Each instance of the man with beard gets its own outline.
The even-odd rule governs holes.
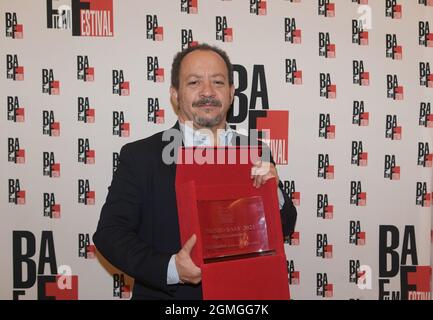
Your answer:
[[[201,44],[177,53],[173,60],[171,76],[170,98],[179,119],[173,128],[144,139],[123,146],[120,153],[118,167],[114,174],[93,240],[99,251],[114,265],[135,279],[133,299],[201,299],[201,269],[191,260],[190,253],[196,242],[195,234],[181,248],[175,188],[176,164],[172,160],[176,158],[177,146],[232,146],[238,144],[239,135],[228,127],[225,119],[234,97],[233,69],[227,54],[219,48],[205,44]],[[281,189],[283,183],[279,182],[278,194],[283,233],[287,237],[293,232],[296,220],[296,210],[292,202]],[[278,177],[274,163],[270,158],[270,162],[260,161],[252,168],[251,180],[255,187],[259,187],[269,179]]]

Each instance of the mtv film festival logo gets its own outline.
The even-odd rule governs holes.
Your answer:
[[[267,13],[267,1],[265,0],[250,0],[250,13],[256,15],[266,15]]]
[[[8,179],[8,202],[17,205],[25,205],[26,201],[26,191],[21,188],[20,180],[18,179]]]
[[[21,107],[18,96],[7,96],[7,104],[6,102],[7,108],[7,119],[8,121],[19,122],[25,122],[25,109],[22,105]]]
[[[336,56],[336,46],[333,42],[332,44],[330,37],[329,32],[323,33],[325,32],[319,32],[319,56],[327,58],[335,58]]]
[[[81,203],[85,205],[94,205],[95,203],[95,191],[90,189],[90,183],[88,179],[78,179],[78,203]]]
[[[316,234],[316,256],[319,257],[326,259],[332,259],[333,255],[333,245],[328,243],[328,238],[327,234]]]
[[[114,136],[123,137],[129,137],[130,135],[130,123],[125,121],[124,111],[113,111],[113,128],[112,133]]]
[[[328,194],[317,194],[317,218],[328,219],[333,219],[334,209],[334,207],[330,202],[328,198]]]
[[[433,116],[431,112],[431,103],[429,102],[420,102],[419,109],[419,119],[418,124],[421,126],[428,128],[433,128]]]
[[[7,54],[6,57],[6,78],[15,81],[23,81],[24,79],[24,67],[19,64],[18,60],[18,56],[15,54]]]
[[[384,164],[384,177],[385,179],[394,180],[400,180],[400,176],[401,170],[399,165],[397,165],[396,160],[396,156],[392,154],[387,154],[385,155]]]
[[[302,85],[302,70],[298,70],[297,63],[296,59],[285,59],[285,71],[286,83],[288,83],[292,85]]]
[[[59,95],[60,93],[60,81],[56,80],[55,79],[53,69],[42,69],[42,93],[46,93],[50,95]]]
[[[46,0],[47,29],[56,29],[67,30],[72,29],[72,36],[101,37],[112,37],[114,34],[113,0],[72,0],[67,4],[55,5],[56,0]]]
[[[330,17],[334,17],[335,15],[335,3],[334,3],[329,0],[318,0],[318,14],[319,16]]]
[[[89,65],[89,60],[88,56],[82,56],[78,55],[77,58],[77,79],[86,82],[93,82],[95,79],[95,69]]]
[[[301,193],[298,191],[296,191],[295,181],[285,180],[282,181],[283,185],[283,190],[292,201],[295,206],[300,206],[301,197]]]
[[[180,11],[184,13],[191,14],[198,14],[198,0],[180,0]]]
[[[431,284],[432,270],[430,265],[419,265],[417,252],[416,231],[415,226],[411,225],[406,225],[400,228],[393,225],[379,225],[379,277],[378,281],[379,291],[379,300],[431,300]],[[401,289],[389,291],[389,287],[395,287],[396,286]]]
[[[29,231],[12,231],[13,246],[12,244],[13,258],[13,299],[18,300],[27,294],[29,290],[36,290],[38,300],[78,300],[78,275],[72,275],[72,271],[70,267],[66,265],[62,265],[58,266],[56,256],[55,245],[53,231],[42,231],[38,241],[35,235]],[[40,248],[38,256],[36,252],[36,248]]]
[[[301,44],[302,40],[302,30],[296,27],[296,18],[287,17],[285,18],[284,19],[284,36],[285,42],[288,42],[294,44]]]
[[[124,74],[123,70],[112,70],[112,93],[121,96],[129,96],[130,94],[130,83],[129,81],[125,81]]]
[[[163,124],[164,122],[164,118],[165,110],[159,106],[159,98],[148,98],[148,104],[147,102],[148,110],[148,118],[147,116],[148,122],[149,122],[157,124]]]
[[[319,116],[319,132],[318,134],[319,138],[330,139],[335,139],[336,127],[336,126],[331,123],[331,119],[330,114],[324,114],[320,113]]]
[[[152,15],[148,14],[147,16],[146,14],[146,38],[150,40],[157,41],[163,41],[164,37],[164,27],[158,24],[158,19],[157,15]]]
[[[8,162],[11,162],[17,164],[24,164],[25,162],[25,149],[20,148],[20,143],[18,138],[14,138],[10,137],[8,139]]]
[[[96,249],[95,245],[91,243],[90,239],[90,235],[87,233],[79,233],[78,236],[78,256],[79,258],[90,259],[95,259],[96,257]]]
[[[18,39],[23,39],[23,25],[18,23],[17,15],[16,12],[5,12],[5,30],[6,36],[7,38]]]
[[[352,124],[360,126],[368,126],[369,124],[369,112],[365,111],[365,105],[364,101],[355,101],[357,100],[353,101]]]
[[[216,39],[217,41],[228,42],[233,42],[233,28],[228,26],[227,21],[227,17],[225,16],[216,16]]]
[[[159,62],[158,57],[154,56],[155,57],[149,56],[147,58],[147,80],[155,82],[164,82],[164,78],[165,70],[159,66]]]
[[[42,113],[42,131],[43,135],[53,136],[56,137],[60,136],[60,122],[59,122],[55,120],[54,111],[50,110],[43,110]]]
[[[199,42],[195,40],[194,39],[192,29],[181,29],[181,50],[182,50],[193,47],[198,45]]]
[[[300,283],[300,271],[296,270],[293,260],[288,260],[287,263],[287,269],[289,280],[289,284],[292,285],[299,285]]]
[[[94,123],[95,121],[95,109],[91,107],[88,97],[78,97],[77,102],[77,118],[78,122],[89,123]]]
[[[44,192],[43,195],[43,216],[46,217],[58,219],[61,217],[61,204],[57,203],[55,198],[55,194],[53,193]]]

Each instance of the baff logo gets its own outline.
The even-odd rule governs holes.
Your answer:
[[[283,190],[292,201],[295,206],[300,206],[301,194],[299,191],[296,191],[295,181],[285,180],[283,182]]]
[[[147,56],[147,80],[155,82],[164,82],[164,68],[159,67],[158,57]]]
[[[317,218],[328,219],[333,219],[334,206],[329,202],[327,194],[317,194]]]
[[[329,155],[327,154],[318,154],[318,178],[329,179],[334,179],[334,169],[335,171],[334,165],[331,165],[329,159]]]
[[[82,56],[78,55],[77,58],[77,78],[78,80],[82,80],[85,82],[92,82],[94,81],[95,73],[94,67],[90,67],[89,65],[89,61],[88,56]]]
[[[88,179],[79,179],[78,182],[78,203],[82,203],[85,205],[94,205],[95,203],[95,191],[91,190],[90,188],[90,184]]]
[[[353,259],[349,260],[349,283],[353,283],[358,284],[358,281],[361,276],[360,267],[360,261],[358,260],[351,260]]]
[[[146,15],[146,38],[150,40],[157,41],[163,41],[164,37],[164,31],[163,26],[158,25],[158,20],[157,15]]]
[[[429,62],[421,62],[420,61],[419,66],[420,86],[424,86],[428,88],[433,88],[433,74],[431,74]]]
[[[19,230],[21,231],[13,231],[13,242],[12,246],[13,256],[13,299],[18,301],[20,296],[26,296],[26,289],[29,289],[36,285],[38,300],[78,300],[78,275],[72,275],[71,267],[64,265],[57,267],[54,238],[52,231],[41,231],[40,242],[37,242],[34,234],[29,231]],[[39,253],[36,252],[36,248],[39,248]]]
[[[95,150],[90,148],[89,138],[78,138],[78,161],[79,163],[90,164],[95,164]]]
[[[70,0],[71,6],[63,4],[56,8],[53,8],[53,0],[47,0],[47,29],[61,29],[65,30],[72,29],[72,35],[75,36],[102,37],[112,37],[114,32],[113,27],[113,0]]]
[[[285,243],[286,243],[291,246],[299,246],[300,244],[300,233],[298,231],[294,231],[290,236],[285,238]]]
[[[393,140],[401,140],[402,138],[402,127],[398,124],[397,119],[397,115],[386,115],[385,134],[385,138]]]
[[[56,178],[60,177],[60,163],[56,163],[55,158],[54,152],[43,152],[43,176],[47,176],[51,178]]]
[[[319,257],[326,259],[331,259],[333,256],[333,245],[329,244],[327,234],[316,234],[316,256]]]
[[[319,77],[320,93],[320,97],[324,97],[327,99],[336,99],[337,95],[337,88],[336,84],[332,84],[331,77],[329,73],[320,73]]]
[[[59,95],[60,93],[60,81],[56,80],[55,81],[53,69],[42,69],[42,93],[46,93],[50,95]]]
[[[95,121],[95,109],[90,107],[89,98],[87,97],[78,97],[77,104],[78,108],[77,114],[77,118],[79,122],[90,123],[94,123]]]
[[[429,146],[428,142],[422,143],[424,142],[418,142],[418,158],[417,165],[419,166],[428,167],[432,167],[433,158],[433,154],[430,154],[429,150]]]
[[[356,84],[360,86],[369,86],[370,82],[369,83],[370,77],[370,73],[364,69],[364,64],[363,60],[353,60],[352,64],[353,70],[353,84]]]
[[[425,182],[417,182],[416,185],[416,205],[424,207],[430,207],[431,203],[431,194],[427,189],[427,183]]]
[[[295,267],[294,262],[293,260],[289,260],[288,262],[287,260],[287,268],[289,280],[289,284],[292,285],[299,285],[300,283],[300,271],[297,271]]]
[[[360,126],[368,126],[369,124],[369,112],[365,111],[364,101],[358,101],[354,100],[353,102],[352,123],[352,124]]]
[[[124,112],[122,111],[113,111],[113,135],[120,137],[129,137],[130,135],[130,124],[129,122],[125,122]]]
[[[267,1],[265,0],[250,0],[250,12],[251,14],[260,15],[266,15],[267,13]]]
[[[360,221],[356,221],[350,220],[349,223],[349,244],[353,244],[357,246],[364,246],[366,243],[366,232],[361,230],[361,226]]]
[[[148,98],[148,104],[147,102],[148,108],[148,115],[147,120],[152,123],[159,124],[163,124],[164,122],[164,116],[165,110],[161,108],[160,107],[159,102],[159,98]]]
[[[335,15],[335,4],[330,2],[330,0],[318,0],[318,15],[321,16],[321,15],[325,17],[334,17]]]
[[[293,44],[301,44],[302,40],[302,31],[296,27],[296,19],[294,18],[293,18],[288,17],[284,18],[284,32],[285,42],[289,42]]]
[[[419,126],[423,126],[429,128],[433,128],[433,116],[431,113],[431,103],[429,102],[422,102],[420,103],[419,120]]]
[[[55,119],[54,115],[54,111],[44,110],[42,112],[42,127],[43,135],[55,136],[56,137],[60,136],[60,122],[56,122]]]
[[[368,31],[364,31],[363,22],[360,20],[353,19],[352,22],[352,43],[357,44],[363,46],[367,46],[369,43],[369,33]]]
[[[60,204],[56,202],[54,193],[50,193],[44,192],[43,195],[43,215],[44,217],[55,218],[57,219],[61,217],[61,206]]]
[[[352,204],[356,206],[366,206],[367,202],[367,193],[362,191],[362,186],[361,181],[351,181],[350,184],[350,204]]]
[[[363,148],[363,142],[361,141],[352,141],[351,150],[351,164],[359,166],[367,166],[368,164],[368,152],[366,152]]]
[[[352,0],[352,3],[363,4],[368,4],[368,0]]]
[[[125,81],[124,77],[123,70],[112,70],[112,90],[113,94],[116,94],[120,96],[129,96],[130,94],[130,83],[129,81]]]
[[[193,35],[192,30],[190,29],[181,29],[181,50],[187,49],[188,48],[193,47],[198,45],[198,41],[195,41]]]
[[[336,45],[333,43],[331,43],[330,36],[328,32],[324,33],[323,32],[319,32],[319,56],[322,56],[326,58],[335,58],[336,56]]]
[[[15,54],[7,54],[6,57],[6,77],[7,79],[11,79],[14,81],[23,81],[24,79],[24,67],[19,65],[18,58],[19,57]]]
[[[419,45],[427,47],[433,47],[433,33],[430,33],[429,28],[429,22],[427,21],[419,21],[419,35],[418,33],[419,39]]]
[[[91,243],[89,234],[79,233],[78,236],[78,257],[81,258],[88,259],[92,259],[96,258],[96,246]]]
[[[198,14],[198,0],[180,0],[180,4],[181,4],[180,8],[181,12],[183,12],[189,14]]]
[[[19,179],[8,179],[8,202],[17,205],[24,205],[25,203],[26,196],[26,192],[25,190],[21,190],[20,183]]]
[[[328,282],[328,278],[327,273],[317,273],[316,276],[316,295],[320,297],[327,298],[332,298],[333,296],[333,284]]]
[[[9,37],[13,39],[22,39],[23,37],[23,26],[22,24],[18,24],[17,16],[15,12],[5,12],[5,27],[6,37]]]
[[[425,6],[433,6],[433,0],[418,0],[418,3]]]
[[[396,159],[395,155],[392,155],[386,154],[384,160],[384,177],[385,179],[396,180],[400,180],[400,168],[401,167],[396,164]]]
[[[396,0],[385,0],[385,17],[390,17],[393,19],[401,19],[402,17],[402,6],[396,2],[398,1]]]
[[[112,155],[112,167],[113,169],[112,168],[113,175],[116,170],[119,163],[119,153],[117,152],[113,152]]]
[[[403,58],[403,49],[401,45],[398,45],[397,38],[398,37],[394,34],[386,34],[386,56],[387,58],[391,58],[393,60],[402,60]]]
[[[253,130],[257,130],[259,134],[259,138],[265,143],[269,145],[274,161],[278,164],[284,165],[288,164],[288,153],[289,111],[277,110],[250,110],[248,122],[249,128],[249,133]]]
[[[232,42],[233,40],[233,29],[230,27],[228,27],[227,20],[226,16],[216,16],[216,39],[217,41],[228,42]]]
[[[25,111],[24,107],[20,106],[19,99],[17,96],[7,96],[7,117],[8,121],[19,122],[25,122]]]
[[[9,137],[8,140],[8,162],[12,162],[18,164],[24,164],[25,162],[25,150],[21,148],[20,147],[19,139],[17,138],[13,138]]]
[[[399,84],[397,75],[394,75],[388,74],[386,78],[387,80],[387,97],[394,100],[403,100],[404,98],[404,90],[403,86],[400,86]]]
[[[404,225],[404,231],[393,225],[379,225],[379,277],[378,281],[379,289],[379,300],[431,300],[431,278],[432,270],[430,265],[420,266],[418,261],[415,226],[411,225]],[[394,278],[400,285],[400,291],[388,291],[387,287]]]
[[[113,297],[123,299],[129,299],[131,296],[131,289],[130,285],[127,284],[125,280],[125,276],[123,273],[119,274],[114,272],[113,277]]]
[[[294,85],[302,85],[302,70],[298,70],[297,65],[296,59],[285,59],[285,73],[286,83],[288,83]]]
[[[336,127],[335,125],[331,124],[330,114],[321,114],[323,113],[319,114],[319,136],[320,138],[331,139],[335,139]]]

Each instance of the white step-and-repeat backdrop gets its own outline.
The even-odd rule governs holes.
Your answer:
[[[1,27],[0,42],[1,129],[0,230],[0,299],[34,299],[54,296],[58,299],[129,299],[133,281],[95,254],[92,239],[121,146],[172,126],[176,119],[169,100],[170,69],[173,56],[177,51],[202,42],[214,44],[227,51],[234,64],[236,95],[229,121],[237,129],[271,129],[269,142],[286,189],[297,206],[298,220],[295,233],[285,246],[292,299],[431,299],[432,234],[433,86],[433,0],[226,0],[192,0],[154,1],[132,0],[2,0],[0,4]]]

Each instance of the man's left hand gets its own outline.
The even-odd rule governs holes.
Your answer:
[[[269,162],[264,162],[260,160],[253,165],[253,166],[251,170],[251,178],[253,181],[253,186],[257,188],[264,184],[267,180],[271,178],[275,178],[278,185],[279,180],[278,175],[276,168],[274,164]]]

